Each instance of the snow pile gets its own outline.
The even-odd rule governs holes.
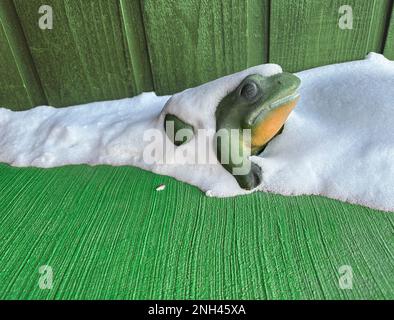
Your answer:
[[[297,74],[302,79],[301,102],[289,119],[283,134],[273,141],[265,151],[261,162],[264,170],[264,190],[287,195],[316,194],[384,210],[394,211],[394,63],[377,54],[369,54],[366,60],[322,67]]]
[[[252,159],[263,167],[263,183],[258,189],[287,195],[318,194],[379,209],[394,211],[394,95],[394,63],[377,54],[370,54],[365,60],[317,68],[297,74],[302,79],[301,100],[289,119],[282,135],[273,140],[261,156]],[[71,164],[84,164],[133,165],[158,173],[172,176],[180,180],[197,186],[212,196],[232,196],[248,193],[238,187],[236,180],[217,161],[209,164],[195,164],[192,160],[203,151],[196,148],[197,133],[190,142],[175,149],[162,148],[163,142],[172,146],[164,132],[164,115],[168,112],[193,125],[195,129],[215,130],[214,112],[221,99],[237,87],[246,76],[257,73],[267,76],[282,72],[280,66],[268,64],[252,68],[244,71],[177,94],[172,97],[158,97],[153,93],[146,93],[134,98],[115,101],[94,103],[62,109],[39,107],[25,112],[14,112],[0,108],[0,161],[15,166],[53,167]],[[208,138],[206,145],[213,151],[213,133]],[[162,139],[152,139],[151,131],[161,133]],[[166,163],[160,162],[165,157]],[[155,149],[153,153],[146,152]]]
[[[0,108],[0,161],[19,167],[30,166],[47,168],[70,164],[111,165],[133,165],[157,173],[172,176],[180,180],[197,186],[211,195],[222,196],[231,196],[247,193],[240,189],[235,179],[221,165],[214,155],[212,163],[195,164],[197,155],[207,153],[214,154],[213,140],[216,124],[214,113],[219,102],[239,85],[242,80],[249,75],[258,73],[264,76],[270,76],[283,71],[278,65],[266,64],[243,71],[182,92],[171,97],[158,97],[153,93],[146,93],[131,99],[95,103],[60,109],[44,106],[27,111],[15,112]],[[173,144],[168,138],[164,130],[164,118],[166,113],[172,113],[195,127],[196,134],[190,142],[177,148]],[[197,130],[210,130],[211,134],[207,138],[206,143],[199,144],[200,150],[196,150],[196,143],[201,135]]]

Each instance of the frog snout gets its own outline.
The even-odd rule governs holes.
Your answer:
[[[288,90],[294,90],[294,91],[298,89],[301,83],[301,80],[295,75],[291,73],[285,72],[282,73],[277,75],[277,80],[276,78],[277,85],[278,85],[287,89]]]

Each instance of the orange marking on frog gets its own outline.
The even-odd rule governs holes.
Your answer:
[[[258,148],[268,143],[279,131],[284,124],[290,114],[295,107],[299,99],[299,97],[281,106],[270,112],[267,116],[257,127],[252,130],[252,149]]]

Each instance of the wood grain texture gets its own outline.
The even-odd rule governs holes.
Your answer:
[[[391,0],[351,0],[344,2],[353,8],[353,30],[342,30],[339,26],[339,9],[345,3],[341,0],[324,1],[306,0],[295,1],[281,0],[271,1],[270,30],[270,49],[269,56],[271,62],[281,64],[286,71],[294,72],[318,66],[340,62],[362,59],[371,51],[381,52],[383,46],[386,23],[389,15]]]
[[[119,0],[120,14],[122,18],[123,26],[127,45],[126,58],[131,68],[130,73],[133,77],[133,84],[134,92],[140,93],[153,90],[153,82],[150,63],[145,35],[145,31],[142,17],[141,4],[139,0]]]
[[[38,78],[27,46],[26,41],[13,5],[11,0],[2,0],[0,3],[0,55],[1,59],[0,66],[0,107],[6,107],[15,110],[21,110],[29,108],[36,105],[45,104],[46,100]]]
[[[393,3],[391,16],[391,19],[388,27],[387,36],[385,44],[384,55],[389,59],[394,60],[394,0]]]
[[[132,3],[125,6],[123,2],[102,0],[49,0],[44,3],[53,7],[54,19],[53,30],[42,30],[38,27],[39,9],[42,4],[42,0],[14,0],[15,5],[28,41],[29,46],[45,92],[51,105],[56,106],[63,106],[99,100],[116,99],[134,95],[144,90],[151,90],[149,65],[145,50],[144,37],[138,38],[138,45],[135,38],[140,36],[142,32],[142,21],[139,12],[131,13],[125,12],[136,6]],[[131,18],[132,14],[136,14],[135,18]],[[137,35],[131,34],[133,29]]]
[[[159,94],[170,94],[205,82],[267,61],[268,0],[232,0],[222,1],[200,0],[163,0],[159,2],[155,0],[144,0],[143,5],[143,12],[155,89]]]
[[[337,299],[394,298],[394,214],[380,212],[319,197],[284,197],[261,193],[243,197],[224,199],[208,198],[195,188],[172,179],[129,167],[100,167],[76,166],[53,169],[19,169],[0,165],[0,278],[0,299],[7,299],[228,299],[309,299],[316,298]],[[338,284],[338,267],[349,264],[353,269],[353,290],[340,290]],[[54,286],[52,290],[40,290],[38,267],[50,264],[54,273]],[[163,192],[154,191],[160,183],[167,186]]]

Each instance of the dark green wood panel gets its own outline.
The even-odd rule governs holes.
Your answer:
[[[153,91],[153,82],[151,73],[151,69],[148,52],[145,35],[145,31],[142,16],[141,5],[139,0],[119,0],[119,5],[121,17],[122,17],[127,47],[127,59],[131,66],[131,74],[133,78],[133,84],[134,92],[140,93],[144,91]]]
[[[13,5],[11,0],[1,0],[0,3],[0,99],[0,107],[6,107],[15,110],[21,110],[29,108],[36,105],[45,104],[46,100],[34,68],[33,62],[26,44],[25,38]]]
[[[23,26],[34,61],[50,104],[56,106],[62,106],[99,100],[114,99],[134,95],[143,90],[150,90],[149,80],[150,74],[147,61],[143,37],[138,39],[138,46],[134,43],[136,40],[132,34],[134,25],[137,35],[141,34],[142,21],[138,11],[134,13],[125,13],[125,6],[120,4],[117,0],[47,0],[44,4],[52,6],[54,15],[53,30],[41,30],[38,26],[39,8],[44,2],[40,0],[15,0],[15,5]],[[132,9],[134,4],[130,3],[127,8]],[[131,14],[137,14],[133,19],[129,18]]]
[[[0,299],[267,299],[373,299],[394,299],[394,213],[384,213],[319,197],[284,197],[261,193],[241,197],[222,199],[209,198],[195,188],[172,179],[129,167],[101,167],[76,166],[53,169],[18,169],[0,164]],[[53,267],[53,290],[40,290],[38,268],[44,264]],[[353,290],[341,290],[338,285],[339,269],[343,264],[353,268]],[[163,183],[168,187],[159,193],[155,188]]]
[[[389,27],[386,40],[385,45],[384,53],[386,57],[392,60],[394,60],[394,6],[392,7],[391,20],[389,26]]]
[[[223,1],[201,0],[187,0],[183,1],[173,0],[144,0],[143,5],[144,19],[155,87],[160,94],[172,93],[243,69],[250,66],[264,63],[267,57],[268,5],[266,0],[227,0]]]
[[[275,0],[271,2],[270,35],[270,61],[281,64],[285,70],[293,72],[327,64],[364,58],[366,54],[372,51],[381,52],[383,46],[386,23],[388,17],[391,0],[350,0],[346,1],[338,0],[327,1],[305,0],[294,1],[282,0]],[[352,6],[354,22],[353,30],[343,30],[339,28],[339,8],[345,4]]]

